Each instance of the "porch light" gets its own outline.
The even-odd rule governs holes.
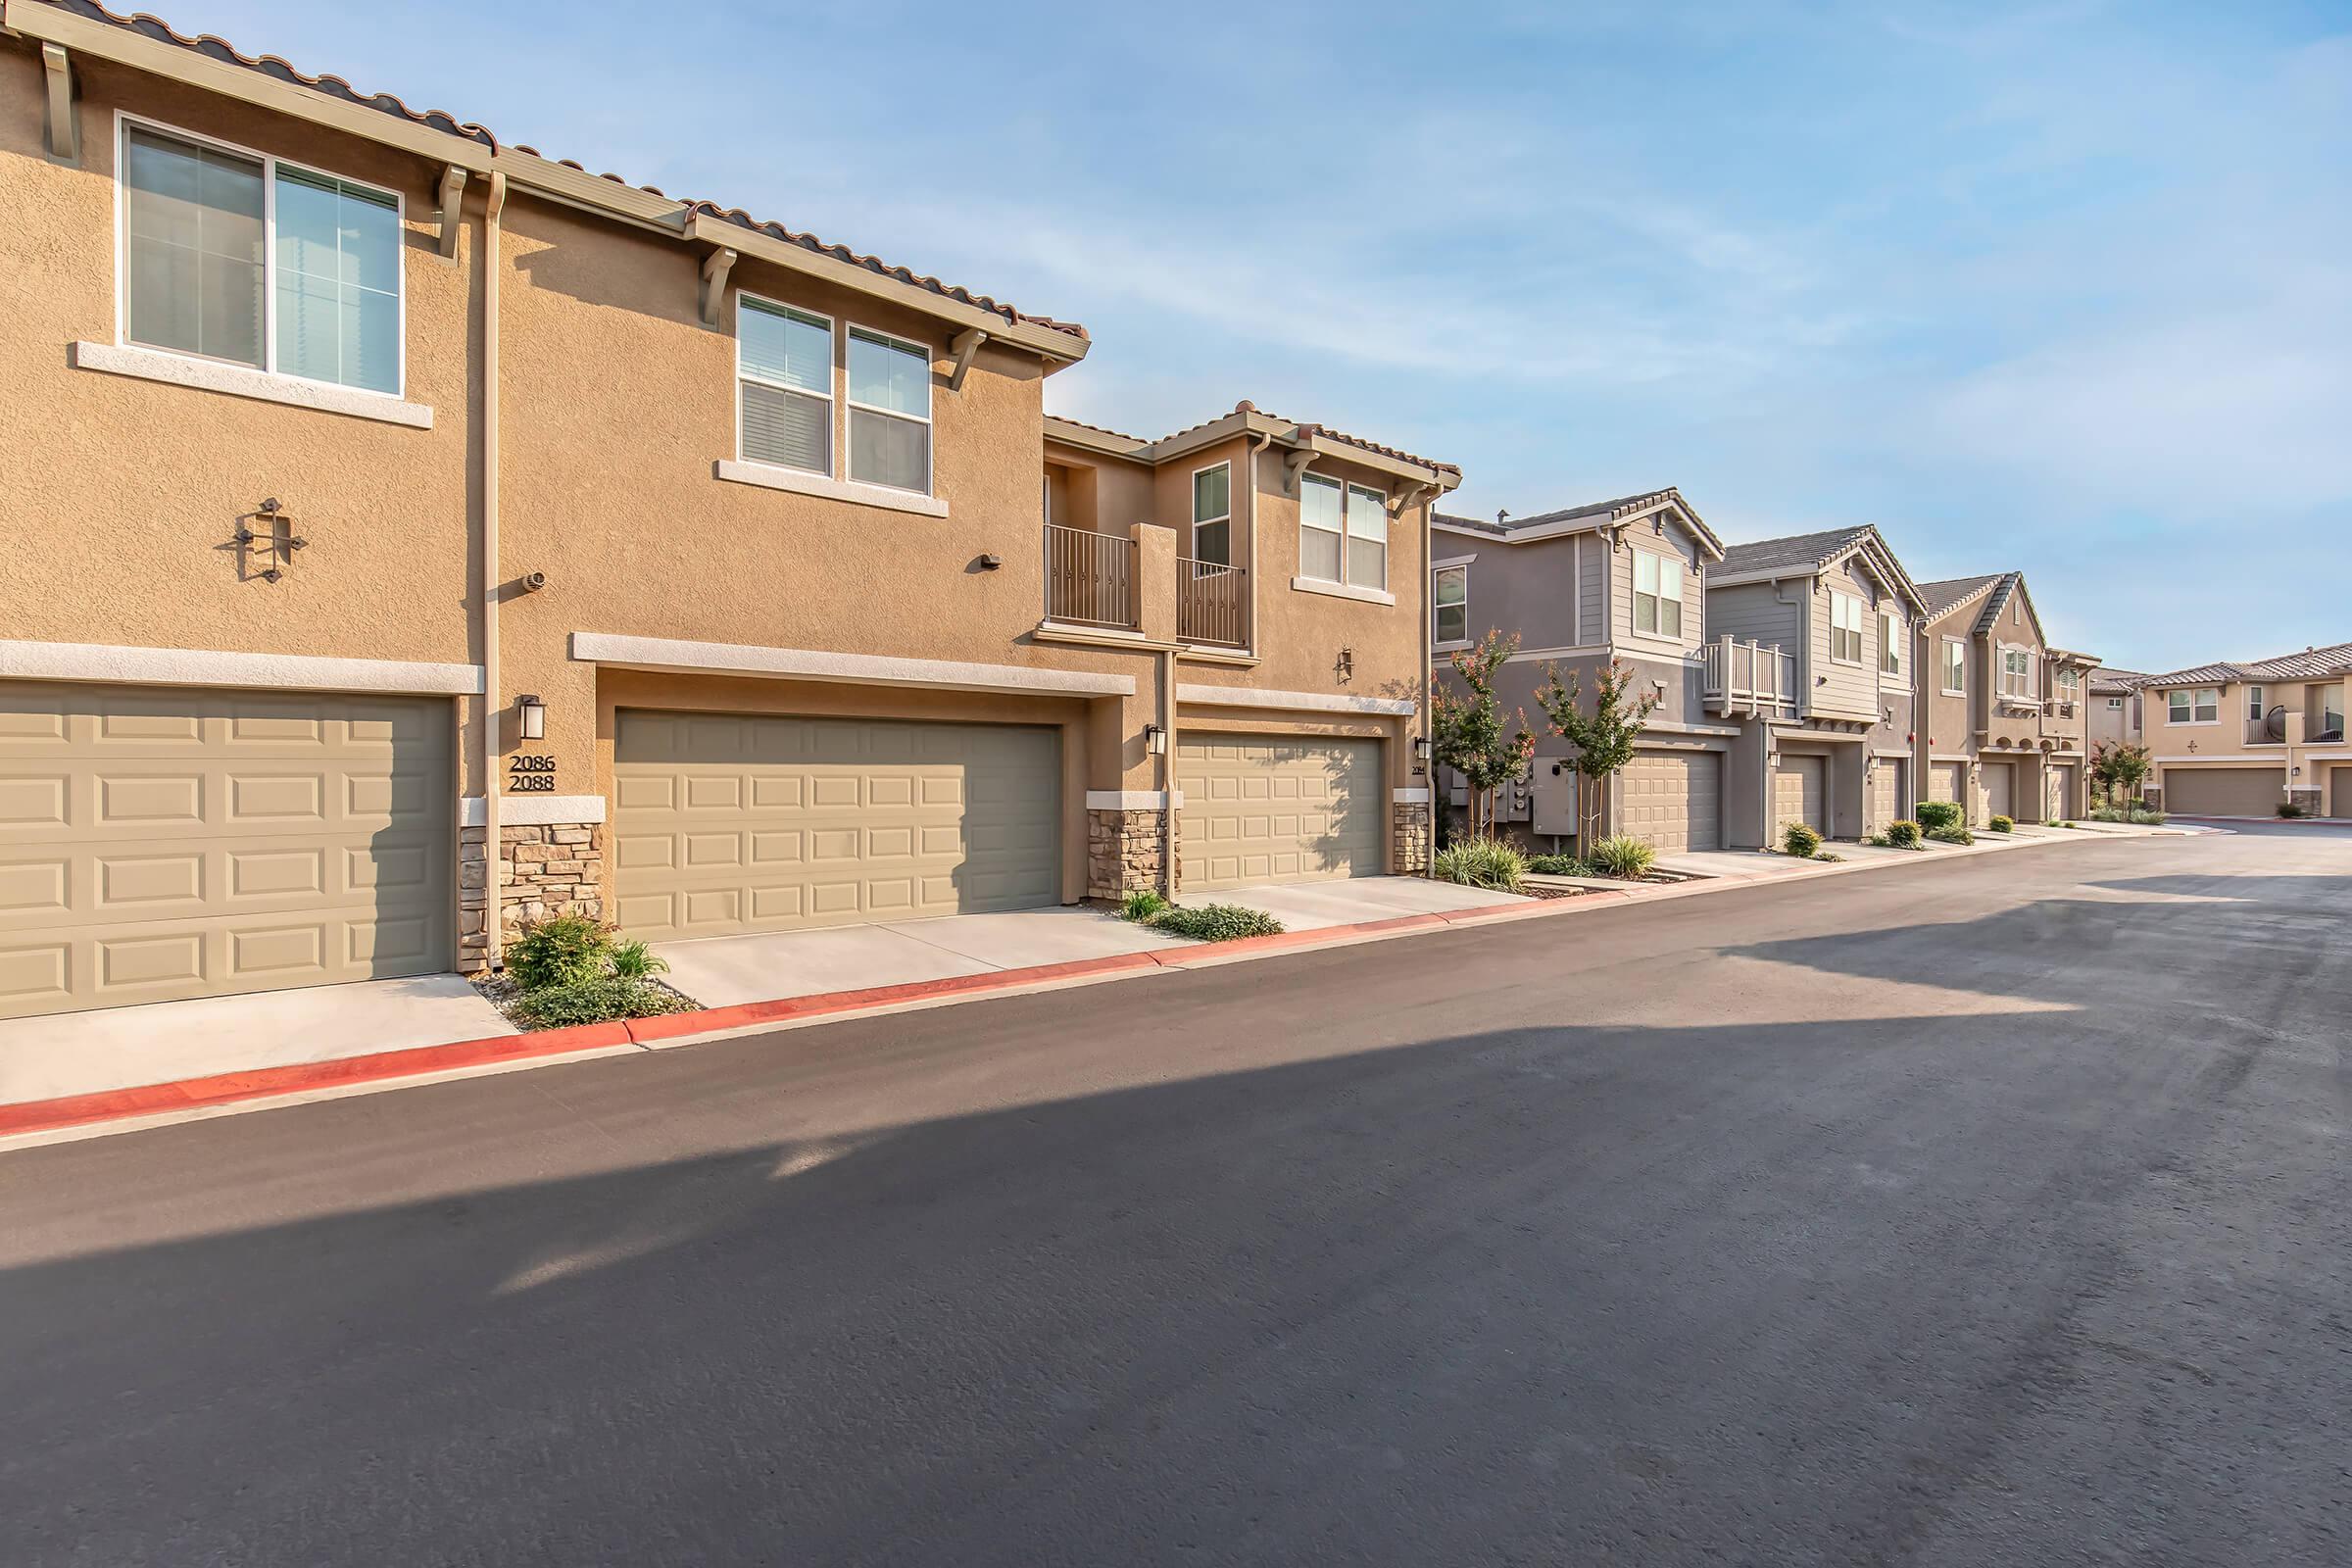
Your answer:
[[[1413,738],[1412,746],[1415,759],[1419,763],[1426,764],[1430,761],[1432,754],[1432,739],[1424,734]]]
[[[1167,751],[1167,732],[1163,727],[1155,723],[1151,723],[1146,725],[1145,734],[1148,756],[1165,756]]]
[[[525,694],[517,698],[520,739],[532,741],[543,740],[545,735],[545,706],[541,698],[534,694]]]

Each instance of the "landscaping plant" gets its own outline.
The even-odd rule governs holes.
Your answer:
[[[1541,875],[1571,877],[1592,877],[1597,874],[1596,868],[1589,861],[1575,856],[1546,854],[1530,857],[1527,861],[1527,867],[1530,872]]]
[[[1920,847],[1921,833],[1921,822],[1909,819],[1898,819],[1888,824],[1885,837],[1890,847],[1915,850]]]
[[[2014,819],[2004,814],[1995,814],[1987,821],[1989,830],[1997,833],[2008,834],[2013,832],[2016,825]]]
[[[1656,853],[1654,847],[1642,840],[1627,835],[1614,835],[1601,840],[1593,846],[1590,858],[1594,867],[1606,875],[1627,880],[1638,880],[1646,875],[1655,862]]]
[[[1819,853],[1823,844],[1822,836],[1813,828],[1803,822],[1791,822],[1785,828],[1782,848],[1785,853],[1794,858],[1811,858]]]
[[[1436,676],[1431,681],[1432,763],[1460,772],[1468,786],[1468,839],[1492,837],[1495,792],[1524,775],[1535,744],[1522,710],[1514,723],[1505,718],[1494,689],[1496,673],[1519,646],[1519,636],[1491,631],[1475,648],[1454,652],[1449,662],[1464,691]]]
[[[1247,937],[1282,934],[1286,929],[1276,917],[1254,908],[1231,905],[1206,905],[1195,906],[1174,906],[1164,909],[1148,922],[1155,929],[1203,942],[1217,942]]]
[[[1936,829],[1960,826],[1962,822],[1962,809],[1956,803],[1930,801],[1922,801],[1916,806],[1916,819],[1918,824],[1932,835]]]
[[[1974,841],[1973,834],[1965,827],[1955,822],[1938,827],[1929,828],[1925,834],[1926,838],[1936,842],[1957,845],[1972,845]]]
[[[2138,789],[2153,769],[2151,756],[2146,746],[2121,741],[2103,741],[2094,747],[2089,761],[2090,777],[2099,785],[2111,805],[2119,796],[2130,797],[2132,807],[2145,805],[2136,798]]]
[[[1141,889],[1128,892],[1121,903],[1121,917],[1130,921],[1148,923],[1170,906],[1167,900],[1155,890]]]
[[[1613,660],[1597,673],[1592,711],[1588,715],[1581,707],[1579,673],[1571,668],[1564,683],[1556,666],[1547,662],[1536,698],[1553,733],[1577,748],[1568,764],[1594,787],[1580,791],[1579,845],[1590,844],[1596,835],[1604,812],[1607,783],[1632,760],[1638,741],[1660,699],[1654,690],[1628,701],[1635,677],[1620,661]]]
[[[1456,843],[1437,853],[1434,872],[1440,880],[1506,892],[1516,892],[1523,884],[1528,865],[1526,858],[1506,842],[1491,838],[1478,838]]]
[[[2300,804],[2285,802],[2278,805],[2277,811],[2278,816],[2283,819],[2296,819],[2306,815],[2305,809]]]
[[[532,1027],[550,1028],[662,1014],[685,1009],[694,1004],[652,979],[669,966],[642,941],[620,941],[611,929],[585,915],[558,915],[527,925],[506,951],[507,971],[517,992],[510,1004],[514,1016]]]

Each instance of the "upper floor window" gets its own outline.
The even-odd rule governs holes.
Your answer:
[[[2000,650],[1999,692],[2002,696],[2025,698],[2033,695],[2032,656],[2029,651],[2021,648],[2004,647]]]
[[[2258,721],[2265,716],[2265,697],[2264,688],[2259,685],[2248,685],[2247,690],[2247,716],[2249,720]]]
[[[1375,590],[1385,590],[1388,536],[1386,497],[1379,491],[1311,474],[1301,475],[1299,567],[1300,576]]]
[[[1647,551],[1636,550],[1633,559],[1634,586],[1634,631],[1678,639],[1682,634],[1682,615],[1684,597],[1684,573],[1680,558],[1672,560]]]
[[[2061,701],[2072,703],[2080,699],[2082,675],[2079,670],[2068,668],[2058,670],[2053,677],[2057,695]]]
[[[1231,477],[1229,465],[1221,464],[1194,472],[1192,514],[1191,554],[1197,561],[1223,565],[1231,565]]]
[[[2209,723],[2218,721],[2220,707],[2220,693],[2217,687],[2201,689],[2175,689],[2168,692],[2168,716],[2171,723]]]
[[[2125,699],[2119,696],[2112,696],[2107,699],[2106,707],[2112,711],[2119,711],[2125,707]]]
[[[1434,620],[1434,640],[1441,644],[1467,642],[1469,638],[1467,592],[1467,564],[1437,567],[1432,576],[1432,597]]]
[[[1839,662],[1861,663],[1864,656],[1863,605],[1857,597],[1833,590],[1830,594],[1830,657]]]
[[[1881,647],[1880,667],[1882,673],[1899,678],[1903,672],[1903,635],[1898,617],[1891,612],[1882,611],[1878,616]]]
[[[737,317],[739,374],[739,444],[743,459],[828,476],[832,475],[833,387],[833,324],[830,318],[739,294]]]
[[[1948,639],[1943,642],[1943,666],[1941,676],[1941,688],[1946,693],[1956,695],[1965,693],[1966,651],[1964,642]]]
[[[931,487],[930,354],[924,347],[863,327],[851,327],[848,342],[849,476],[853,481],[928,494]]]
[[[125,122],[121,160],[122,337],[131,344],[250,366],[257,369],[392,395],[402,391],[402,220],[397,195],[258,156]]]

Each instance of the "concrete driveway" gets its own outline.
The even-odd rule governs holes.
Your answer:
[[[1419,877],[1390,876],[1286,884],[1267,884],[1186,896],[1187,904],[1229,904],[1258,909],[1279,918],[1289,930],[1299,931],[1396,918],[1401,915],[1469,909],[1525,903],[1522,897]]]
[[[0,1155],[0,1563],[453,1564],[1582,1564],[2338,1566],[2350,1560],[2352,1134],[2343,1017],[2352,996],[2352,837],[2306,830],[2080,843],[1423,936],[346,1100]]]

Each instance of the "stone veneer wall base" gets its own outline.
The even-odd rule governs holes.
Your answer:
[[[600,920],[605,916],[602,882],[606,828],[602,823],[501,825],[501,855],[507,869],[501,905],[502,944],[514,942],[526,924],[559,914],[577,914]],[[475,973],[486,966],[484,827],[461,828],[459,971]]]
[[[1089,808],[1088,897],[1117,901],[1133,890],[1162,891],[1164,809],[1154,808]]]
[[[1401,875],[1419,875],[1428,867],[1431,852],[1432,815],[1430,804],[1425,802],[1393,802],[1392,873]]]

